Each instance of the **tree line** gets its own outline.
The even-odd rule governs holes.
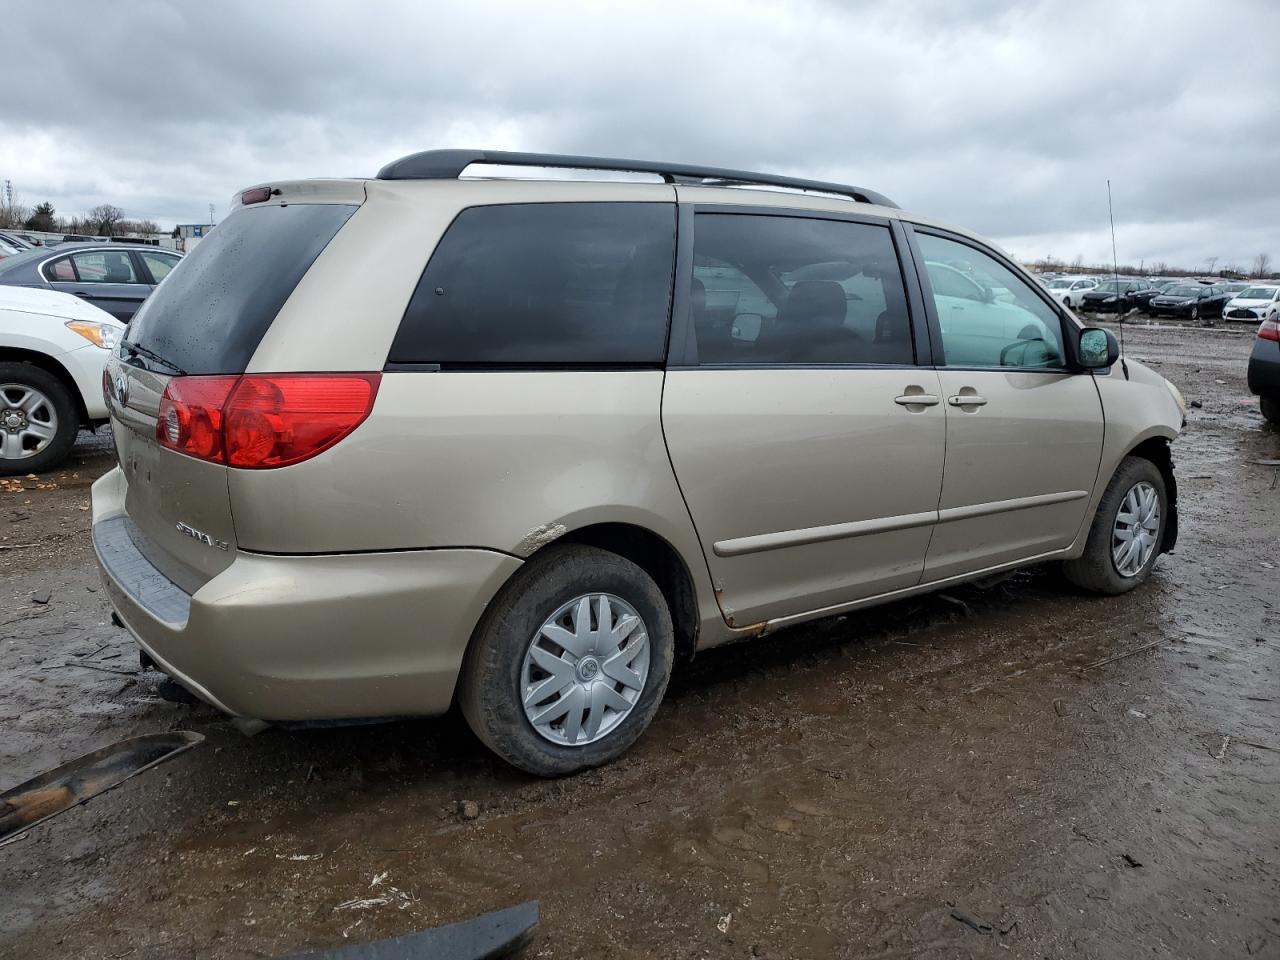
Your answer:
[[[1280,279],[1280,273],[1274,272],[1271,254],[1259,253],[1247,267],[1232,263],[1219,267],[1219,257],[1214,256],[1208,257],[1203,261],[1204,269],[1194,269],[1172,266],[1162,261],[1136,267],[1130,264],[1119,265],[1118,269],[1110,264],[1085,264],[1083,255],[1079,254],[1069,263],[1051,255],[1047,255],[1030,263],[1037,272],[1059,272],[1093,274],[1110,274],[1114,272],[1127,276],[1157,276],[1172,277],[1217,276],[1233,278]]]
[[[22,230],[94,236],[120,236],[132,234],[149,234],[162,232],[160,226],[153,221],[129,219],[121,208],[110,204],[100,204],[82,216],[60,217],[51,203],[46,201],[29,208],[20,204],[0,205],[0,229]]]

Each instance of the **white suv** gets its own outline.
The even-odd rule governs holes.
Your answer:
[[[0,476],[52,469],[69,454],[81,426],[93,427],[107,420],[108,414],[103,396],[102,377],[106,361],[125,327],[108,313],[70,294],[13,286],[0,286]]]
[[[1063,277],[1049,281],[1047,287],[1051,296],[1070,310],[1080,306],[1084,294],[1098,286],[1099,281],[1091,278]]]

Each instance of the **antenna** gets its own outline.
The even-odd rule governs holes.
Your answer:
[[[1113,251],[1113,276],[1116,284],[1117,310],[1120,332],[1120,365],[1127,381],[1130,377],[1125,358],[1124,316],[1121,306],[1118,267],[1112,199],[1111,182],[1108,177],[1107,181],[1108,203]]]

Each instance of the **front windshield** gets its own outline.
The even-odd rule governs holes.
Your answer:
[[[1107,280],[1099,284],[1094,290],[1100,292],[1115,293],[1120,290],[1120,282],[1115,280]]]
[[[1275,298],[1277,287],[1254,286],[1246,289],[1239,295],[1238,299],[1265,300],[1269,300]]]
[[[1067,279],[1056,279],[1049,282],[1048,285],[1049,289],[1069,289],[1074,281]]]
[[[1200,291],[1208,288],[1192,285],[1178,285],[1169,289],[1164,292],[1164,296],[1190,298],[1199,298]]]

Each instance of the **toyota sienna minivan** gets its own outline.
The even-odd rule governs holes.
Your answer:
[[[508,762],[537,775],[560,775],[607,761],[631,746],[654,716],[673,669],[701,649],[1024,566],[1057,560],[1072,583],[1112,595],[1140,585],[1177,538],[1176,491],[1169,447],[1185,420],[1179,391],[1138,361],[1122,359],[1109,331],[1084,327],[1002,251],[967,232],[903,212],[885,196],[853,186],[674,164],[532,154],[432,150],[392,162],[373,179],[273,182],[238,193],[232,213],[179,265],[139,311],[103,374],[119,465],[93,486],[93,540],[113,606],[148,660],[206,702],[234,716],[271,721],[353,720],[443,713],[456,701],[478,737]],[[569,181],[562,170],[612,171]]]

